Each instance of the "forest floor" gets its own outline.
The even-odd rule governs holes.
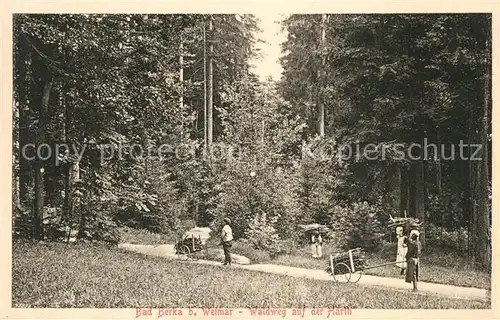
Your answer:
[[[454,299],[440,295],[416,294],[403,290],[385,287],[358,285],[325,281],[328,274],[312,270],[273,266],[275,270],[271,274],[267,265],[242,265],[231,267],[222,267],[219,262],[211,261],[196,262],[196,266],[191,262],[139,254],[111,246],[95,243],[39,243],[23,240],[13,242],[12,291],[12,306],[19,308],[47,307],[56,308],[66,307],[81,308],[126,308],[163,306],[184,308],[193,307],[217,307],[238,308],[251,306],[260,308],[275,307],[287,308],[327,306],[373,309],[491,309],[491,301],[483,299]],[[285,272],[290,270],[296,272],[293,277]]]
[[[420,281],[427,282],[491,290],[491,273],[474,269],[463,254],[440,246],[428,245],[421,258]],[[272,257],[260,250],[256,250],[244,243],[237,241],[233,243],[232,253],[249,258],[251,264],[271,264],[310,269],[320,269],[324,270],[330,253],[338,252],[337,248],[327,243],[323,247],[324,259],[315,259],[311,257],[310,249],[306,246],[302,247],[298,246],[288,253]],[[176,238],[168,235],[161,235],[142,230],[131,229],[125,228],[121,232],[122,243],[148,245],[155,245],[172,244],[176,242]],[[196,228],[204,234],[202,239],[206,239],[209,250],[200,254],[199,259],[223,261],[222,249],[217,244],[217,239],[207,239],[209,233],[209,228]],[[395,243],[383,248],[377,252],[367,253],[368,265],[376,265],[395,260]],[[397,279],[402,282],[404,277],[399,275],[399,269],[392,265],[367,270],[365,274]],[[159,248],[155,246],[155,249],[148,249],[153,251],[169,250],[173,252],[173,248],[168,246]],[[185,235],[192,232],[188,231]]]
[[[450,278],[452,283],[435,283],[439,281],[419,281],[419,289],[421,293],[430,294],[435,294],[451,298],[488,300],[490,296],[489,279],[480,273],[474,277],[474,272],[465,270],[462,275],[459,270],[440,270],[439,264],[435,264],[424,271],[423,277],[427,277],[433,280],[438,277],[442,280]],[[283,275],[327,281],[335,280],[324,270],[326,266],[325,259],[320,260],[310,258],[300,254],[284,256],[280,256],[271,263],[250,264],[248,257],[232,253],[234,263],[233,267],[249,270]],[[386,276],[396,274],[400,270],[393,266],[389,266],[380,271],[375,271],[375,275],[371,274],[363,274],[357,284],[367,286],[386,287],[399,290],[411,289],[411,284],[405,283],[402,277]],[[121,248],[143,254],[176,259],[180,258],[175,252],[173,245],[120,244]],[[197,261],[188,261],[194,263],[216,265],[221,265],[219,261],[223,260],[222,249],[212,248],[201,254],[201,259]],[[210,228],[196,228],[185,232],[185,236],[193,234],[200,237],[205,243],[210,237]],[[471,280],[466,284],[477,284],[480,278],[480,288],[476,288],[472,285],[463,286],[451,285],[455,282],[464,282],[462,281],[453,281],[453,276],[449,273],[462,278],[466,275],[470,276],[464,278]],[[371,265],[382,263],[380,256],[370,260]],[[427,272],[434,272],[439,273],[429,277]],[[457,258],[451,266],[457,267]],[[473,279],[469,279],[471,274]]]
[[[477,270],[471,267],[466,258],[459,253],[442,248],[429,246],[422,255],[420,259],[420,280],[424,282],[485,289],[491,290],[491,274],[488,272]],[[302,248],[291,254],[285,254],[269,260],[261,261],[266,263],[270,262],[274,264],[304,268],[315,269],[324,269],[329,252],[330,253],[336,252],[335,249],[328,248],[328,244],[324,246],[324,259],[313,259],[308,248]],[[378,252],[373,252],[367,253],[367,264],[370,266],[384,264],[395,260],[396,247],[389,247]],[[393,265],[384,266],[366,270],[366,274],[389,278],[396,278],[401,282],[405,277],[400,275],[400,269]],[[251,260],[253,256],[249,256]]]
[[[257,264],[239,263],[246,258],[239,255],[233,254],[233,263],[232,267],[248,270],[275,274],[279,274],[293,277],[313,279],[327,281],[335,281],[332,276],[324,270],[318,269],[301,268],[274,264]],[[419,291],[423,294],[434,294],[457,299],[469,299],[486,300],[490,299],[490,291],[485,289],[469,287],[464,287],[419,281]],[[174,250],[172,245],[156,245],[122,244],[118,247],[131,251],[147,255],[175,259],[179,259]],[[403,279],[388,277],[383,277],[363,274],[357,284],[362,285],[381,287],[386,287],[401,290],[407,290],[411,289],[411,284],[405,283]],[[182,261],[186,263],[194,263],[220,266],[221,262],[217,261],[200,259],[195,261],[193,260]],[[222,258],[222,253],[220,253],[218,260]]]

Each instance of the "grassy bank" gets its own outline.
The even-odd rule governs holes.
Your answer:
[[[313,307],[344,306],[358,308],[491,308],[488,302],[467,301],[415,294],[408,292],[302,279],[216,266],[200,265],[193,266],[186,263],[141,255],[122,251],[116,248],[97,244],[66,244],[58,243],[36,244],[22,240],[13,244],[13,284],[12,296],[13,306],[32,307],[77,307],[94,308],[177,307]]]

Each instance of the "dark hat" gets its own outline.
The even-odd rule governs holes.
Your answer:
[[[230,222],[232,221],[228,218],[224,218],[224,220],[223,221],[228,224],[232,223]]]

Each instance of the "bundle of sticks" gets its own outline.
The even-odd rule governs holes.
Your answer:
[[[410,217],[398,218],[393,218],[390,214],[389,219],[388,227],[390,228],[399,227],[399,226],[404,227],[418,227],[422,224],[418,219]]]
[[[352,255],[352,260],[354,267],[355,271],[364,269],[367,265],[367,261],[364,249],[359,248],[355,248],[350,250]],[[347,252],[337,253],[332,255],[333,263],[336,264],[341,263],[345,263],[352,270],[350,255],[348,250]],[[326,270],[330,273],[332,272],[331,268],[330,261],[328,261],[328,266]]]
[[[316,230],[323,234],[327,234],[332,231],[327,226],[315,223],[311,224],[305,225],[298,225],[298,229],[299,227],[303,232],[307,233],[309,232],[316,231]]]

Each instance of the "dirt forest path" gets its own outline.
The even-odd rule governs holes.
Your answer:
[[[123,243],[119,244],[119,248],[144,254],[154,256],[177,259],[179,258],[174,248],[174,244],[154,245],[147,245],[133,244]],[[202,243],[206,243],[206,242],[210,237],[211,228],[206,228],[196,227],[184,233],[184,237],[189,236],[187,237],[193,236],[201,239]],[[246,265],[250,264],[250,260],[243,256],[235,254],[231,254],[234,263],[242,265]],[[222,260],[224,258],[223,253],[221,248],[219,255]]]
[[[233,255],[235,262],[231,268],[237,268],[261,272],[304,278],[326,281],[335,281],[332,276],[323,270],[308,269],[278,265],[268,264],[250,264],[247,258],[241,256]],[[424,282],[419,282],[419,294],[431,294],[443,296],[450,298],[474,300],[489,300],[491,294],[489,290],[474,288]],[[155,245],[120,244],[119,247],[126,250],[140,253],[152,256],[157,256],[172,259],[178,259],[174,249],[173,244]],[[348,285],[361,285],[391,288],[397,290],[409,290],[412,285],[405,283],[402,279],[373,276],[371,275],[363,275],[357,284],[345,284]],[[202,260],[194,261],[188,260],[183,263],[194,263],[205,264],[223,267],[220,262],[214,261]],[[205,241],[209,236],[209,230],[196,230]],[[187,234],[196,234],[194,229],[187,232]]]

